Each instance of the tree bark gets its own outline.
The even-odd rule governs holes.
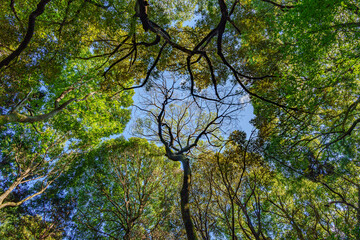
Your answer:
[[[181,212],[183,221],[188,239],[191,240],[197,240],[196,232],[191,218],[190,207],[189,199],[191,182],[191,171],[189,161],[190,160],[184,157],[181,162],[182,162],[183,167],[184,171],[183,184],[181,191]]]
[[[5,192],[0,195],[0,209],[6,206],[4,203],[3,205],[3,203],[10,193],[19,185],[20,185],[22,180],[26,177],[27,177],[30,172],[30,168],[29,168],[17,178]]]
[[[360,185],[357,185],[358,197],[357,215],[356,233],[357,239],[360,239]]]
[[[0,127],[6,124],[11,122],[30,123],[45,121],[53,117],[60,112],[72,102],[77,100],[76,98],[72,98],[57,108],[46,114],[39,115],[35,116],[30,116],[18,113],[19,112],[14,112],[7,115],[0,115]]]

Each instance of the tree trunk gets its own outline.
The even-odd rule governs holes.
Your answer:
[[[356,232],[357,239],[360,239],[360,186],[358,183],[357,187],[358,195],[358,200],[357,213],[357,217]]]
[[[188,240],[194,240],[198,239],[197,237],[191,217],[190,210],[190,205],[189,200],[191,181],[191,172],[190,168],[189,159],[185,158],[182,161],[182,163],[184,171],[183,184],[182,189],[180,194],[181,196],[181,211],[182,217],[186,232]]]

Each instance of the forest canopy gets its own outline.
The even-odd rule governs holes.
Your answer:
[[[352,0],[172,0],[162,1],[130,0],[3,0],[0,5],[0,234],[5,239],[360,239],[360,207],[359,150],[360,94],[360,3]],[[246,129],[242,114],[253,107],[252,129]]]

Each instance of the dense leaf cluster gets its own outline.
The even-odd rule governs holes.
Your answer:
[[[359,128],[360,74],[360,5],[354,0],[188,0],[184,1],[106,0],[4,0],[0,5],[0,235],[5,239],[211,239],[360,239]],[[126,140],[120,136],[130,119],[130,106],[142,112],[133,131],[148,139],[132,138]],[[247,103],[254,107],[253,132],[249,134],[239,130],[241,111]],[[137,92],[133,105],[134,88]]]

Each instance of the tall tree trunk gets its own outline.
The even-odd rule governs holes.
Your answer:
[[[360,186],[358,183],[357,187],[358,195],[358,201],[357,212],[356,210],[357,214],[357,217],[356,232],[357,239],[360,239]]]
[[[190,160],[184,157],[182,160],[183,167],[184,171],[183,184],[182,189],[180,194],[181,196],[181,211],[183,222],[185,227],[188,240],[196,240],[199,238],[197,238],[193,223],[191,218],[190,209],[189,197],[190,193],[191,179],[191,171],[189,161]]]
[[[234,202],[233,197],[232,195],[230,199],[231,201],[231,205],[232,219],[231,228],[232,240],[236,240],[235,229],[235,215]]]

